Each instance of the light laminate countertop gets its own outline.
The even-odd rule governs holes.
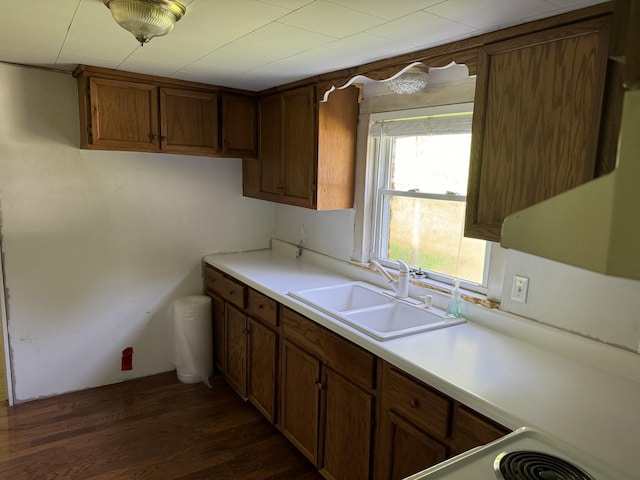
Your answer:
[[[617,468],[631,479],[640,479],[640,384],[531,344],[472,322],[392,340],[380,342],[287,295],[291,291],[333,285],[355,279],[273,250],[261,250],[243,253],[210,255],[203,258],[206,262],[346,338],[444,393],[509,428],[528,426],[541,430]]]

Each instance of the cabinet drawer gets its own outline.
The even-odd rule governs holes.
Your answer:
[[[388,408],[395,411],[425,430],[429,431],[441,438],[447,438],[451,405],[451,400],[417,381],[407,376],[389,365],[386,365],[383,375],[384,395],[388,396],[386,403]]]
[[[205,272],[205,282],[207,293],[215,294],[221,297],[225,300],[243,309],[245,309],[246,287],[240,283],[235,281],[232,279],[227,277],[219,271],[208,265],[206,265]]]
[[[250,288],[249,287],[248,291],[246,312],[252,317],[262,321],[268,325],[277,326],[278,324],[278,303],[274,300]]]
[[[366,389],[375,389],[375,374],[376,356],[366,351],[299,314],[285,307],[282,314],[284,336],[320,359],[334,370]]]
[[[209,294],[219,294],[224,277],[220,272],[214,269],[209,265],[205,263],[204,272],[204,277],[206,292]]]
[[[485,418],[461,405],[457,405],[454,411],[453,425],[452,430],[452,446],[453,454],[457,454],[490,442],[499,438],[509,433],[509,430]]]

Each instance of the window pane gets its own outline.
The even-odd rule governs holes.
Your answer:
[[[464,238],[465,197],[467,190],[471,142],[471,112],[461,112],[392,120],[372,128],[372,136],[380,138],[378,201],[376,209],[376,256],[392,261],[400,258],[411,266],[446,276],[458,278],[483,286],[485,279],[486,241]]]
[[[382,253],[382,257],[391,260],[401,259],[410,265],[480,284],[483,282],[486,241],[462,237],[465,212],[465,203],[461,202],[416,198],[391,196],[384,198],[389,210],[388,232],[381,232],[388,235],[387,251]]]
[[[471,134],[464,134],[404,137],[396,137],[392,139],[392,176],[390,188],[404,191],[417,189],[421,192],[438,193],[454,192],[461,195],[466,195],[470,155]]]

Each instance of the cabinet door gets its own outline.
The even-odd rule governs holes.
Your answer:
[[[608,20],[601,18],[540,32],[482,47],[479,54],[472,134],[472,143],[465,232],[466,236],[499,242],[502,223],[506,216],[593,179],[607,60]]]
[[[379,472],[378,479],[383,480],[400,480],[410,475],[443,461],[447,458],[447,448],[432,438],[425,432],[392,411],[386,411],[382,416],[379,464]]]
[[[160,92],[161,138],[161,148],[167,152],[210,155],[220,152],[218,132],[218,116],[217,95],[213,93],[189,91],[177,89],[161,88]]]
[[[316,466],[318,465],[319,404],[321,383],[320,372],[321,365],[319,360],[285,339],[283,346],[281,366],[282,370],[282,388],[280,425],[282,433]]]
[[[251,318],[248,318],[249,335],[248,384],[248,398],[263,414],[272,424],[275,420],[276,402],[276,378],[278,337],[276,333]]]
[[[366,479],[370,477],[371,450],[372,444],[372,426],[374,411],[374,400],[372,395],[362,390],[340,375],[325,367],[323,375],[323,385],[325,393],[325,415],[322,462],[319,466],[324,476],[333,479],[343,479],[347,480]]]
[[[256,122],[257,116],[256,99],[252,97],[246,97],[234,95],[226,95],[222,97],[222,152],[226,155],[236,155],[239,157],[252,158],[256,158],[257,148]]]
[[[493,441],[509,433],[509,430],[485,418],[465,407],[461,405],[457,405],[454,411],[454,416],[452,428],[452,437],[451,442],[453,456],[476,447]]]
[[[284,92],[282,96],[283,122],[282,165],[283,192],[286,203],[299,206],[312,207],[315,203],[315,172],[317,147],[315,101],[315,87],[304,87]]]
[[[227,303],[225,308],[226,352],[226,378],[228,382],[237,392],[242,398],[247,399],[247,337],[248,333],[246,316],[241,312]]]
[[[284,190],[281,177],[282,131],[282,117],[281,94],[276,94],[261,98],[259,102],[259,165],[260,193],[275,196],[281,196]]]
[[[218,297],[214,296],[212,298],[212,313],[213,331],[214,365],[219,372],[225,373],[226,370],[225,365],[226,350],[225,341],[225,304],[223,300]]]
[[[355,185],[356,146],[356,136],[359,111],[359,89],[353,85],[346,88],[333,91],[325,102],[318,103],[318,143],[316,185],[316,209],[321,210],[329,210],[349,208],[353,208]]]
[[[156,151],[159,145],[158,132],[158,91],[156,86],[131,82],[93,78],[89,80],[91,113],[90,144],[95,147],[117,150]]]

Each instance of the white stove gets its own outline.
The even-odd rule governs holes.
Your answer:
[[[632,480],[617,472],[610,466],[606,465],[560,441],[528,427],[523,427],[495,441],[459,455],[404,479],[407,480],[575,480]]]

